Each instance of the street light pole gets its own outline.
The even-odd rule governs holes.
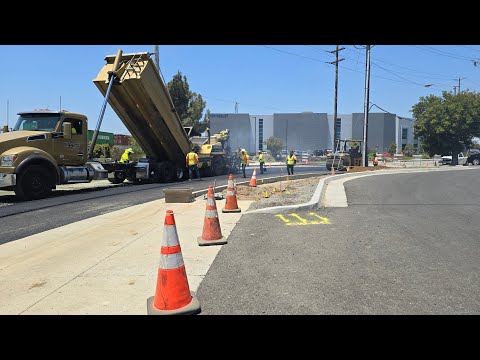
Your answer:
[[[254,120],[254,151],[256,154],[256,116],[253,116]]]
[[[255,133],[254,146],[254,150],[255,154],[257,152],[256,143],[257,142],[256,133],[257,128],[256,121],[257,120],[255,116]]]
[[[286,131],[285,136],[286,142],[285,140],[286,144],[286,151],[288,155],[288,118],[286,121]]]
[[[366,64],[365,87],[365,91],[364,112],[364,116],[363,139],[362,153],[363,152],[362,166],[368,167],[368,157],[367,148],[368,150],[367,144],[368,136],[367,138],[368,124],[369,100],[369,94],[370,72],[370,45],[366,45]]]
[[[333,140],[333,147],[335,150],[336,142],[337,138],[336,140],[337,112],[337,106],[338,84],[338,63],[341,61],[345,60],[344,58],[340,59],[339,58],[339,51],[346,49],[344,47],[340,48],[339,49],[339,45],[336,45],[336,50],[330,51],[328,52],[331,53],[335,53],[336,57],[336,60],[332,62],[328,62],[328,64],[334,64],[336,69],[335,74],[335,89],[334,106],[333,127],[334,131]]]

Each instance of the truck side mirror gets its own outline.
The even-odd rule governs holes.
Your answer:
[[[63,135],[64,139],[70,140],[72,137],[72,124],[69,122],[64,122],[63,125]]]

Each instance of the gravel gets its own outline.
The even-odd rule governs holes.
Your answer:
[[[253,200],[256,201],[250,205],[249,210],[258,209],[276,206],[291,205],[304,203],[310,201],[321,179],[328,176],[323,175],[306,179],[284,181],[267,184],[257,183],[258,187],[251,187],[244,185],[239,185],[237,189],[237,200]]]

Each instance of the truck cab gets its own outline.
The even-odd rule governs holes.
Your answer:
[[[87,163],[87,118],[84,114],[66,111],[54,111],[46,109],[37,109],[33,111],[18,113],[18,118],[12,131],[0,134],[0,190],[14,190],[17,196],[25,200],[38,199],[48,196],[50,192],[58,184],[78,182],[87,182],[106,175],[100,164]],[[94,173],[98,170],[98,174]]]

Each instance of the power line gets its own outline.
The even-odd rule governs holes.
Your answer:
[[[272,47],[264,45],[258,45],[260,46],[268,48],[276,51],[306,59],[322,63],[326,62],[319,59],[308,57],[291,52],[285,51]],[[426,87],[422,84],[415,83],[415,82],[405,78],[403,78],[397,75],[397,77],[399,77],[403,79],[403,81],[384,77],[376,75],[370,75],[373,77],[379,78],[391,81],[398,82],[402,82],[406,83],[415,84],[415,85],[424,87]],[[364,72],[359,70],[353,69],[345,66],[339,65],[339,67],[363,74]],[[437,91],[441,92],[442,90],[433,88]],[[390,72],[395,75],[391,70]],[[389,70],[384,69],[388,72]]]
[[[450,53],[431,47],[425,46],[423,47],[415,45],[410,45],[412,46],[422,50],[426,51],[439,55],[456,59],[460,60],[469,61],[469,62],[473,61],[473,59],[468,57],[460,56]]]
[[[478,52],[480,52],[480,50],[469,46],[463,45],[458,45],[456,46],[462,47]]]
[[[296,110],[290,109],[282,109],[274,107],[265,106],[256,104],[252,104],[241,102],[243,105],[247,105],[255,108],[262,108],[271,110],[286,111],[290,111],[295,112],[302,111],[302,109],[294,109]],[[202,96],[203,98],[216,100],[219,101],[231,103],[235,104],[235,103],[239,104],[241,103],[234,100],[230,100],[222,99],[214,97],[208,96]]]
[[[430,75],[434,75],[436,77],[444,79],[450,79],[455,76],[439,75],[441,74],[439,74],[422,71],[415,69],[403,66],[396,64],[390,62],[377,57],[375,57],[375,61],[377,61],[401,68],[406,70],[413,71],[417,73],[421,73]],[[362,52],[355,50],[351,49],[347,47],[346,49],[353,52],[362,54]],[[410,76],[419,76],[421,75],[416,75],[410,74]],[[435,78],[433,77],[424,77],[427,78]]]
[[[306,59],[318,62],[322,62],[323,63],[324,61],[317,59],[309,57],[308,57],[294,53],[282,50],[272,47],[264,45],[258,45],[260,46],[274,50],[280,52],[295,56]]]

